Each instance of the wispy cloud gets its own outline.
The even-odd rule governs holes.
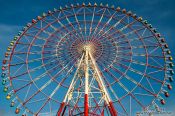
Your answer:
[[[22,27],[21,26],[11,25],[0,24],[0,45],[1,49],[0,50],[3,51],[6,49],[5,46],[7,47],[9,42],[11,41],[9,40],[12,40],[15,35],[16,33],[17,35],[17,33]]]
[[[15,33],[16,35],[19,30],[20,30],[21,26],[12,25],[0,24],[0,53],[1,53],[0,57],[0,61],[2,61],[3,56],[4,58],[3,54],[7,48],[8,44],[9,45],[11,39],[12,41],[13,37],[14,35],[15,37]]]

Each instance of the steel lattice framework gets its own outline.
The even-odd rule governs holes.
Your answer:
[[[165,97],[169,96],[168,90],[172,89],[170,82],[172,82],[173,68],[172,58],[168,46],[165,41],[164,37],[160,35],[154,27],[141,17],[138,17],[130,11],[122,10],[118,7],[110,6],[101,4],[98,6],[97,4],[91,5],[90,3],[86,5],[84,3],[81,5],[72,5],[50,11],[34,19],[23,28],[10,44],[5,55],[2,68],[2,83],[4,85],[4,92],[8,91],[6,99],[12,99],[10,107],[16,106],[15,114],[31,115],[74,115],[88,115],[97,116],[108,115],[117,116],[136,115],[136,111],[147,110],[151,108],[159,110],[159,104],[165,104]]]

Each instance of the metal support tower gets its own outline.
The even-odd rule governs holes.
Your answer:
[[[98,84],[99,89],[102,95],[102,97],[104,101],[108,108],[111,115],[112,116],[117,116],[117,112],[114,107],[107,90],[105,86],[104,81],[103,81],[101,73],[97,65],[92,53],[90,45],[85,45],[84,47],[84,51],[83,51],[81,59],[79,61],[78,66],[73,78],[66,95],[63,101],[60,106],[59,111],[58,109],[57,116],[59,116],[64,115],[66,106],[66,104],[68,104],[72,98],[75,87],[74,87],[78,79],[80,79],[82,78],[78,76],[78,72],[79,73],[81,69],[83,69],[84,75],[84,112],[84,116],[86,116],[90,115],[90,108],[89,104],[90,100],[88,99],[90,99],[89,95],[92,94],[92,95],[95,94],[95,93],[91,91],[91,89],[89,81],[90,75],[89,73],[92,72],[94,76],[91,78],[95,78],[95,80]],[[102,111],[101,115],[104,115],[104,111]],[[69,115],[71,115],[70,113]]]

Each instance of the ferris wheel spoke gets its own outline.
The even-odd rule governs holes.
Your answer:
[[[27,103],[30,104],[36,103],[47,100],[47,98],[40,98],[42,99],[33,100]]]
[[[16,92],[20,91],[22,89],[34,83],[35,81],[37,81],[43,78],[48,73],[46,72],[37,77],[33,80],[19,88],[14,90]],[[15,77],[13,77],[13,80]],[[27,75],[28,73],[26,73]],[[27,71],[28,72],[28,71]]]
[[[56,92],[60,87],[61,84],[65,82],[63,81],[67,80],[65,79],[68,78],[68,75],[72,69],[74,65],[69,69],[69,70],[66,75],[64,79],[62,79],[62,80],[59,84],[50,95],[48,98],[48,99],[45,103],[44,105],[43,103],[43,107],[40,108],[43,108],[46,104],[47,102],[48,104],[48,102]],[[42,109],[40,109],[41,110],[37,112],[39,113]],[[56,76],[55,75],[55,77],[56,77]]]
[[[127,96],[130,95],[133,99],[134,100],[144,109],[146,107],[134,96],[135,95],[129,92],[127,95],[123,96],[122,95],[122,99],[121,97],[119,101],[123,101],[121,100],[123,99]],[[131,100],[131,99],[130,98],[130,100]],[[130,103],[131,103],[131,102],[130,101]],[[131,106],[130,107],[131,109]]]
[[[12,75],[13,76],[17,74],[15,73],[17,73],[21,70],[24,65],[23,63]]]
[[[49,100],[49,105],[50,113],[49,111],[50,114],[48,115],[52,115],[52,111],[53,113],[52,108],[50,101]]]
[[[140,105],[144,110],[145,108],[145,106],[135,97],[132,93],[128,94]]]
[[[119,36],[114,38],[115,39],[119,40],[120,38],[129,36],[129,35],[134,33],[135,32],[143,30],[145,27],[141,27],[141,28],[133,30],[125,34],[123,34]],[[125,44],[128,43],[129,40],[131,41],[135,40],[139,40],[140,42],[140,39],[139,38],[135,38],[135,39],[123,40],[118,42],[114,42],[117,44],[121,43]],[[118,32],[117,30],[116,32],[115,32],[110,35],[106,35],[106,37],[114,37],[111,35],[116,34],[117,31],[117,34]],[[101,37],[100,36],[100,38],[101,38]],[[146,38],[147,38],[147,37],[146,36]]]
[[[38,29],[41,31],[46,34],[50,36],[54,34],[52,33],[55,33],[57,30],[57,28],[52,25],[55,21],[51,22],[47,22],[45,19],[41,20],[41,22],[43,22],[47,24],[44,28]],[[54,31],[55,32],[50,32],[43,29],[49,28],[48,27],[52,28]],[[59,39],[59,37],[55,35],[57,39],[58,37]]]
[[[142,46],[144,45],[137,46],[133,46],[131,47],[135,49],[140,48],[149,48],[156,47],[160,47],[160,45],[155,45],[157,44],[153,45],[148,45]]]
[[[93,21],[94,23],[94,18],[96,7],[94,7],[93,10],[93,15],[91,21],[90,27],[89,38],[91,34],[93,29],[92,30]]]
[[[52,84],[50,83],[54,80],[52,79],[55,79],[58,75],[59,74],[66,68],[68,64],[64,67],[63,68],[63,69],[59,71],[56,75],[57,76],[52,77],[49,81],[46,82],[48,83],[43,84],[43,86],[42,87],[37,90],[39,91],[37,91],[30,97],[25,101],[23,102],[23,106],[24,105],[28,102],[35,96],[45,88],[50,84]],[[32,81],[28,84],[33,83],[35,83],[33,82],[38,80],[38,78],[34,78],[36,79]],[[47,99],[50,100],[50,99],[51,98]],[[46,104],[48,102],[47,100]],[[19,89],[18,88],[18,90],[19,90]]]
[[[158,40],[155,41],[157,42],[151,41],[151,38],[147,38],[149,39],[144,39],[144,41],[150,44],[154,44],[153,45],[157,44],[161,46],[162,46],[158,41],[157,43]],[[153,35],[153,37],[156,37],[156,35]],[[144,36],[143,35],[143,37],[144,37]]]
[[[158,45],[157,47],[150,51],[149,50],[149,54],[151,54],[156,51],[159,47]]]
[[[42,54],[42,51],[34,51],[32,52],[14,52],[14,55],[19,55],[30,54],[35,55],[33,54],[39,55],[37,54]],[[52,51],[44,51],[43,54],[54,54],[56,50]]]
[[[28,95],[31,88],[31,86],[30,84],[27,90],[26,94],[24,98],[24,102],[25,101]]]
[[[14,51],[17,52],[27,48],[27,46],[23,46],[18,49]]]
[[[137,86],[139,85],[139,83],[127,75],[125,75],[127,74],[120,71],[116,68],[114,66],[110,67],[120,74],[126,78]],[[129,68],[128,67],[128,69],[129,69]]]
[[[149,35],[151,36],[146,36],[142,37],[143,40],[148,39],[154,37],[154,35]],[[129,39],[130,42],[137,40],[140,41],[140,38],[139,37],[135,37],[137,38]],[[122,41],[117,41],[116,44],[118,44],[128,41],[128,40],[120,40]],[[117,39],[121,39],[123,38],[119,38]]]
[[[33,32],[38,32],[36,30],[41,30],[43,27],[43,23],[44,22],[40,21],[41,25],[40,23],[40,27],[34,26],[33,27],[33,28],[37,29]],[[30,32],[31,34],[31,31]]]
[[[72,62],[73,63],[71,68],[69,69],[72,70],[72,67],[75,65],[76,61],[75,63],[76,59],[75,57],[74,59],[66,63],[67,64],[63,67],[61,64],[62,69],[56,74],[55,75],[54,77],[60,76],[58,75],[62,73],[61,72],[65,70],[66,69],[67,71],[68,64],[69,66]],[[55,67],[51,68],[51,71],[50,69],[45,72],[51,73],[49,72],[56,70],[54,69],[59,68],[57,67],[61,65],[59,64]],[[70,72],[68,71],[66,75]],[[53,77],[52,76],[52,78],[53,78]]]
[[[135,32],[138,37],[139,35],[139,40],[140,38],[142,42],[142,37],[136,30]],[[146,26],[146,28],[143,32],[142,34],[143,36],[148,28]],[[126,25],[127,23],[122,20],[122,23]],[[132,30],[134,29],[130,26],[127,26]],[[155,37],[155,35],[153,33],[152,35]],[[150,34],[150,36],[151,36],[151,35]],[[144,42],[143,43],[144,45]]]
[[[148,73],[148,75],[153,74],[158,72],[162,72],[162,70],[155,70],[157,71],[152,71]]]
[[[108,70],[107,69],[107,73],[117,81],[114,82],[117,82],[128,94],[129,90],[128,91],[127,87],[124,86],[117,78],[118,77],[116,77]],[[117,100],[122,108],[125,112],[127,114],[128,114],[125,108],[120,101],[120,100],[115,93],[112,88],[111,86],[110,88],[113,92],[115,96],[117,99]]]
[[[148,81],[150,88],[151,86],[151,90],[155,93],[156,93],[151,83],[150,84],[150,80],[147,78],[146,77],[147,83]]]
[[[52,23],[54,22],[49,23],[43,19],[41,22],[43,21],[48,24],[48,25],[43,28],[41,28],[43,27],[39,28],[35,26],[32,27],[36,28],[39,32],[40,31],[50,36],[50,35],[54,35],[53,34],[51,34],[55,32],[50,32],[43,29],[50,27],[55,30],[53,31],[56,31],[56,28],[52,26]],[[56,38],[59,39],[59,37],[55,35]]]
[[[161,67],[164,67],[152,57],[150,57],[155,63]]]
[[[87,31],[86,22],[86,14],[85,9],[86,11],[86,7],[84,7],[84,27],[85,37],[86,35],[86,29]]]
[[[15,55],[14,54],[15,57],[23,61],[25,61],[22,57]]]
[[[120,32],[121,32],[127,28],[135,23],[137,21],[134,21],[130,23],[119,29],[117,29],[116,33],[117,31],[117,33]],[[131,34],[137,31],[140,31],[145,28],[143,27],[140,28],[135,30],[133,30],[125,34],[123,34],[121,35],[126,37]],[[113,26],[111,26],[111,28],[105,32],[103,32],[105,33],[100,36],[102,36],[108,34],[106,33],[110,33],[108,32],[115,27],[117,27],[115,25]],[[112,34],[108,36],[110,36],[114,34],[115,34],[115,32]],[[120,23],[122,21],[121,19]],[[125,17],[124,16],[124,18],[125,18]],[[123,20],[124,20],[124,19],[123,18]],[[121,36],[120,35],[120,37],[121,37]]]
[[[28,46],[30,45],[30,43],[18,42],[16,44]],[[43,45],[41,44],[32,44],[32,46],[37,47],[43,47]]]
[[[39,39],[39,40],[46,41],[46,38],[44,38],[37,36],[32,35],[28,33],[25,33],[24,36],[27,36]]]
[[[137,64],[144,66],[146,66],[152,68],[159,69],[164,71],[165,70],[162,66],[160,67],[153,65],[142,62],[137,60],[132,60],[134,59],[130,60],[132,59],[126,59],[125,57],[121,57],[117,56],[115,60],[120,60],[126,62]],[[115,61],[114,60],[114,62],[115,62]]]
[[[15,80],[23,82],[30,82],[30,80],[22,79],[18,79],[16,78]]]
[[[72,66],[67,72],[65,75],[65,76],[54,90],[50,95],[49,98],[52,98],[55,93],[57,92],[60,87],[66,80],[69,76],[69,75],[71,72],[75,64],[75,62],[73,66],[72,64]],[[59,75],[54,76],[57,77]]]
[[[152,92],[142,85],[141,86],[140,82],[135,81],[133,78],[128,76],[129,75],[124,74],[125,77],[130,81],[136,85],[140,87],[146,91],[148,92],[155,97],[157,97],[154,95],[156,94]],[[115,70],[117,70],[116,67]],[[122,73],[121,71],[120,73]],[[119,70],[118,69],[118,71],[119,71]]]
[[[47,100],[42,106],[39,110],[39,112],[38,110],[36,114],[37,116],[46,105],[50,100],[50,98],[47,99]]]
[[[144,35],[147,30],[147,28],[145,28],[145,29],[141,35],[141,36],[145,36]]]
[[[100,36],[100,37],[107,34],[109,31],[110,33],[110,30],[116,27],[120,24],[122,20],[123,20],[128,16],[124,15],[126,16],[122,16],[124,17],[119,20],[106,31]],[[118,31],[117,30],[117,32],[118,32]]]
[[[119,79],[108,70],[105,70],[110,76],[114,78],[114,81],[115,79],[118,84],[119,82],[119,84],[128,94],[129,90],[119,81]],[[101,64],[104,68],[104,69],[108,69],[103,65],[105,63]],[[112,68],[112,67],[111,66],[111,68]]]
[[[94,30],[94,31],[91,36],[92,37],[94,38],[95,36],[95,34],[97,30],[98,29],[101,22],[104,16],[105,11],[106,13],[106,8],[103,8],[103,13],[102,13],[97,25]]]
[[[58,64],[59,60],[58,62],[57,59],[53,59],[53,60],[47,63],[43,64],[41,64],[41,65],[36,67],[29,70],[27,71],[31,72],[36,71],[40,69],[45,66],[50,65],[52,63],[56,63],[56,60]],[[60,65],[56,65],[56,67],[58,66]]]
[[[119,98],[116,94],[111,86],[109,87],[112,92],[114,95],[119,104],[125,112],[127,114],[128,114],[125,107],[124,106],[121,102]],[[120,83],[119,85],[121,86]],[[110,73],[110,72],[109,71],[109,73]],[[117,82],[118,82],[118,81],[117,80]],[[125,89],[125,91],[126,91],[126,90]]]
[[[49,25],[55,30],[55,32],[51,33],[44,31],[47,34],[51,36],[55,36],[59,40],[60,39],[60,42],[64,38],[69,35],[70,32],[69,31],[66,27],[66,26],[59,21],[59,19],[56,18],[57,17],[51,16],[57,19],[56,20],[58,20],[59,23],[64,29],[66,29],[67,32],[66,33],[64,33],[65,35],[64,36],[62,35],[62,37],[59,38],[56,34],[54,34],[58,30],[56,27],[52,26],[52,23],[48,23],[47,21],[43,20],[43,21]],[[59,44],[59,41],[58,44]],[[62,32],[62,31],[61,31]],[[76,36],[75,36],[76,37]],[[60,39],[61,38],[61,39]]]
[[[82,38],[83,36],[84,35],[79,35],[77,31],[74,27],[70,20],[69,19],[66,15],[64,11],[65,10],[61,11],[64,15],[65,16],[67,21],[72,28],[74,32],[78,35],[79,38]]]
[[[70,31],[67,33],[63,33],[66,35],[62,35],[61,40],[66,37],[70,35],[69,34],[73,32],[74,31]],[[47,40],[50,42],[57,44],[59,44],[59,42],[51,40]],[[58,35],[57,37],[56,34],[52,33],[50,36],[56,36],[57,39],[59,40],[59,39]],[[41,39],[43,38],[37,37],[35,38],[40,39]],[[61,33],[62,33],[62,31],[58,31]],[[31,36],[33,35],[29,35],[27,36]],[[64,26],[63,24],[64,28],[66,27]],[[47,39],[42,39],[45,40]],[[33,37],[35,37],[34,35]],[[76,37],[75,35],[74,37]],[[62,24],[62,23],[61,22],[61,24]]]
[[[131,46],[133,47],[129,46],[124,45],[126,46],[121,45],[123,46],[118,45],[117,48],[118,46],[118,51],[116,52],[122,52],[124,50],[131,50],[131,47],[133,51],[133,49],[137,49],[144,48],[142,49],[146,48],[146,49],[150,48],[161,47],[158,45],[150,45],[142,46],[144,45],[136,46]],[[124,44],[124,43],[123,42],[123,44]],[[126,43],[125,42],[125,44],[126,44]]]
[[[40,75],[35,78],[35,79],[21,87],[13,91],[15,91],[16,92],[28,86],[41,79],[44,77],[45,77],[45,76],[49,71],[53,71],[58,65],[54,66],[56,67],[53,67],[47,71]],[[66,65],[64,66],[66,67],[61,68],[63,69],[59,71],[56,75],[57,77],[58,75],[59,74],[67,67],[70,62]],[[49,81],[49,83],[54,79],[56,78],[54,77],[52,77]],[[43,89],[45,88],[44,86]],[[31,71],[30,70],[30,72],[31,72]]]
[[[129,69],[131,71],[140,75],[142,75],[146,78],[148,78],[158,82],[158,83],[162,83],[164,82],[160,80],[149,75],[145,73],[143,73],[137,70],[127,66],[118,62],[117,63],[118,65],[124,67],[122,68]]]
[[[110,75],[110,76],[114,78],[119,85],[120,86],[124,89],[122,90],[125,90],[128,94],[129,92],[129,91],[127,87],[120,82],[117,78],[118,77],[116,77],[108,70],[105,71]],[[121,101],[117,96],[118,99],[117,100],[124,111],[127,115],[128,115],[127,111],[120,101]],[[107,68],[105,66],[102,67]]]
[[[135,84],[135,85],[140,87],[154,96],[155,96],[155,93],[153,93],[149,90],[140,84],[140,81],[139,83],[124,73],[120,71],[116,68],[112,66],[110,67],[112,68],[120,74],[122,74],[124,76],[130,81]],[[119,80],[115,81],[120,84],[121,84],[121,85],[128,93],[129,91],[123,84],[122,85]],[[129,66],[127,69],[131,70]],[[107,70],[108,73],[111,71]],[[112,73],[109,74],[112,75]],[[133,91],[133,90],[132,89],[132,91]]]
[[[135,23],[136,23],[136,20],[133,21],[128,24],[127,24],[123,27],[118,30],[121,32],[129,27]],[[139,30],[140,30],[140,29],[139,28]],[[136,29],[136,31],[137,31],[137,30]]]
[[[29,73],[28,72],[28,71],[31,72],[36,71],[40,69],[44,66],[51,65],[49,64],[54,62],[53,61],[48,63],[47,63],[43,65],[41,65],[32,69],[31,69],[21,74],[14,76],[13,76],[9,79],[12,79],[22,76]]]
[[[126,53],[118,52],[118,54],[116,55],[121,56],[119,55],[126,56],[137,56],[146,57],[146,56],[154,58],[160,58],[164,59],[165,57],[166,56],[153,55],[148,54],[136,53],[132,53],[130,52]]]
[[[130,106],[129,111],[130,112],[129,115],[131,116],[132,112],[132,99],[130,95],[129,100],[130,98],[129,104],[130,104],[129,108]]]
[[[134,95],[146,96],[153,97],[155,97],[153,95],[140,93],[134,93]]]
[[[137,29],[135,29],[126,33],[123,33],[119,36],[115,37],[115,39],[118,39],[123,37],[127,37],[132,34],[136,32],[142,31],[142,30],[146,28],[143,26]],[[115,30],[115,32],[110,34],[109,36],[108,34],[109,37],[115,35],[115,34],[120,32],[121,33],[118,29],[116,32]],[[130,39],[129,38],[129,40],[130,40]]]
[[[101,32],[101,30],[102,32],[104,28],[106,28],[107,24],[108,26],[110,22],[113,18],[116,13],[116,10],[110,17],[108,21],[106,22],[100,30],[95,36],[96,38]],[[101,37],[100,35],[99,39]],[[103,36],[103,35],[102,34],[102,36]]]
[[[27,64],[31,63],[42,60],[42,59],[47,60],[53,57],[54,56],[56,55],[50,55],[52,56],[43,57],[30,60],[27,62],[26,61],[17,63],[15,64],[10,64],[10,66],[15,66],[25,64],[29,63]]]
[[[79,22],[79,21],[77,17],[77,13],[76,15],[75,10],[76,9],[72,8],[75,19],[77,24],[78,24],[78,28],[80,31],[80,33],[84,39],[83,33]],[[81,8],[80,10],[82,10]]]
[[[127,33],[121,33],[121,35],[114,38],[115,39],[117,40],[123,37],[127,37],[132,34],[136,32],[143,31],[141,30],[145,29],[144,25],[143,27],[141,27],[137,29],[130,31]],[[118,31],[116,31],[113,33],[107,36],[110,37],[111,37],[117,33],[121,32],[117,30]],[[131,40],[130,38],[129,40]]]

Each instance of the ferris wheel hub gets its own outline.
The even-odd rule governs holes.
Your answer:
[[[89,52],[93,50],[94,50],[93,45],[89,44],[85,44],[83,48],[84,48],[84,51],[89,51]]]
[[[91,53],[93,56],[96,52],[96,48],[95,45],[91,42],[85,42],[87,43],[83,43],[80,47],[77,47],[77,48],[80,54],[81,53],[86,52],[87,51]]]

